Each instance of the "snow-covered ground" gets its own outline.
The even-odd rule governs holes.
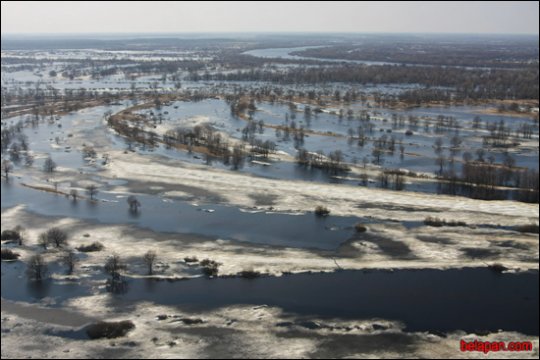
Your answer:
[[[80,307],[81,314],[87,312],[94,317],[110,320],[132,320],[136,328],[125,337],[114,339],[88,340],[80,338],[84,330],[84,326],[72,327],[59,325],[49,322],[36,321],[31,311],[21,314],[16,311],[2,311],[2,358],[25,358],[29,356],[43,358],[278,358],[499,358],[538,358],[538,339],[513,332],[500,332],[482,336],[457,332],[446,334],[410,333],[402,332],[400,324],[377,319],[370,319],[361,321],[325,320],[314,318],[299,318],[283,313],[280,309],[263,306],[234,306],[203,313],[186,313],[175,308],[143,303],[122,310],[110,311],[96,306],[93,299],[86,299],[86,308]],[[460,343],[462,339],[466,341],[532,341],[534,350],[530,352],[517,352],[465,353],[460,351]],[[184,323],[185,319],[203,322],[193,324]]]
[[[279,180],[253,177],[248,175],[177,162],[161,160],[157,157],[149,156],[144,157],[131,153],[126,154],[119,151],[110,152],[111,160],[102,174],[104,177],[144,181],[171,185],[178,184],[196,187],[220,194],[231,204],[242,206],[253,206],[253,200],[248,194],[253,193],[271,194],[277,196],[276,209],[293,209],[303,211],[312,211],[316,205],[325,204],[335,215],[354,215],[402,221],[417,221],[438,213],[447,220],[465,221],[469,224],[489,224],[514,225],[538,221],[539,211],[537,204],[529,204],[512,201],[485,201],[460,197],[417,193],[404,191],[394,191],[335,184],[309,183],[301,181]],[[370,203],[369,209],[361,206],[366,203]]]

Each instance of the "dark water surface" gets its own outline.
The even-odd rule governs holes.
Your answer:
[[[186,310],[210,310],[237,304],[267,305],[281,307],[286,313],[323,318],[363,319],[379,318],[404,322],[407,331],[446,331],[463,330],[467,332],[504,330],[533,335],[539,334],[539,292],[538,271],[515,274],[499,274],[483,267],[447,270],[399,270],[391,272],[378,270],[370,271],[343,271],[332,273],[300,274],[277,277],[265,277],[251,280],[239,278],[195,279],[180,281],[129,279],[127,293],[111,295],[111,305],[121,307],[133,302],[150,301],[159,304],[177,306]],[[11,300],[34,301],[46,297],[54,298],[58,304],[67,299],[92,293],[88,284],[76,288],[74,284],[63,285],[50,280],[39,287],[14,276],[7,279],[2,277],[2,297]]]

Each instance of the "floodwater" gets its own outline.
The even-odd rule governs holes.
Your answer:
[[[128,291],[122,294],[111,295],[111,306],[121,307],[133,302],[146,301],[164,305],[177,306],[184,310],[203,311],[238,304],[275,306],[283,309],[287,314],[326,319],[384,319],[402,322],[406,331],[435,331],[444,332],[463,330],[467,332],[484,331],[516,331],[530,335],[539,335],[539,292],[538,271],[514,274],[500,274],[485,268],[466,268],[450,270],[342,271],[333,273],[299,274],[276,277],[266,277],[249,280],[240,278],[221,278],[213,279],[199,278],[181,281],[164,281],[141,279],[128,279]],[[62,284],[49,280],[39,286],[12,278],[2,279],[2,297],[11,300],[38,301],[46,297],[58,306],[65,300],[78,296],[90,295],[91,285],[81,285],[78,291],[73,289],[71,284]],[[2,268],[14,265],[2,263]]]
[[[400,63],[373,61],[354,60],[342,59],[329,59],[313,57],[307,57],[299,55],[292,55],[291,53],[308,49],[324,47],[325,46],[303,46],[305,47],[282,48],[275,48],[259,49],[247,51],[241,54],[250,55],[255,57],[268,58],[277,58],[297,60],[306,60],[330,62],[347,63],[351,63],[369,65],[400,65]]]
[[[100,193],[97,198],[104,200],[96,203],[83,200],[73,201],[62,195],[57,195],[23,187],[13,180],[6,184],[3,180],[1,185],[2,209],[22,204],[26,204],[26,209],[32,212],[48,216],[59,216],[94,221],[105,224],[121,224],[132,225],[160,232],[194,234],[235,241],[277,246],[334,250],[354,234],[353,226],[356,222],[369,223],[369,219],[333,216],[320,218],[311,213],[303,214],[287,214],[248,209],[244,209],[216,204],[192,204],[170,198],[150,195],[137,195],[142,206],[138,213],[129,212],[125,196],[118,197],[113,193]]]

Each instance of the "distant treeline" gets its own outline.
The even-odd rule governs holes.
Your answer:
[[[209,75],[211,80],[234,81],[257,81],[287,84],[307,83],[311,84],[337,82],[364,84],[419,84],[429,87],[449,87],[455,89],[455,98],[460,99],[539,99],[539,68],[531,68],[516,70],[487,70],[479,69],[467,70],[459,68],[401,66],[388,65],[374,66],[343,64],[339,66],[321,67],[304,67],[290,68],[279,71],[255,69],[225,73],[219,72]],[[445,90],[435,89],[429,89],[420,91],[406,93],[402,96],[420,96],[424,98],[429,94],[430,99],[448,100],[451,93]]]

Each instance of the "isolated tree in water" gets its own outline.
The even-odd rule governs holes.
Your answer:
[[[90,196],[90,200],[94,200],[94,196],[97,195],[98,191],[96,186],[94,185],[90,185],[86,187],[86,190],[89,196]]]
[[[53,161],[51,157],[49,156],[44,162],[43,166],[43,170],[47,173],[53,173],[55,170],[57,166],[57,164]]]
[[[11,161],[7,160],[3,160],[1,164],[1,170],[4,174],[7,181],[8,179],[9,173],[12,172],[13,168]]]
[[[68,268],[67,272],[68,274],[72,274],[76,263],[77,263],[78,259],[74,251],[70,250],[63,255],[61,259],[62,263],[66,265]]]
[[[70,196],[72,197],[73,201],[76,201],[78,197],[78,191],[75,189],[71,189],[70,192]]]
[[[127,198],[127,202],[129,206],[129,210],[132,212],[138,212],[138,209],[141,205],[137,198],[133,195],[131,195]]]
[[[106,286],[108,291],[115,293],[119,293],[127,291],[127,283],[122,277],[120,272],[126,269],[127,267],[118,254],[114,254],[108,258],[106,263],[104,267],[105,272],[109,274],[111,277],[107,282]]]
[[[148,274],[151,275],[153,274],[153,266],[156,260],[156,258],[157,256],[155,251],[150,250],[143,256],[144,261],[148,268]]]
[[[38,254],[31,257],[28,262],[26,273],[29,279],[32,280],[40,281],[46,277],[48,269],[47,265],[42,256]]]

